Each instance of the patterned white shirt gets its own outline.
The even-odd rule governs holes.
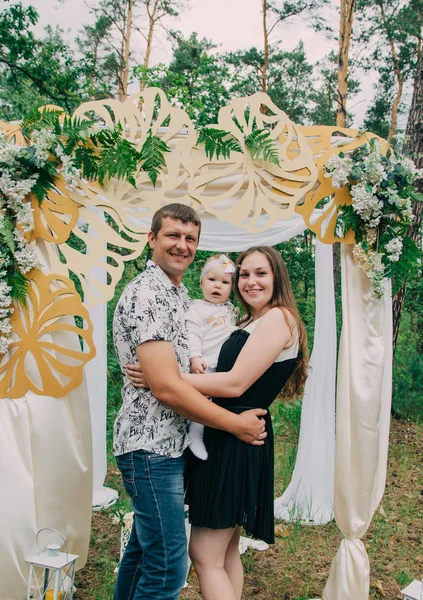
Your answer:
[[[182,283],[178,288],[172,283],[160,267],[149,261],[145,270],[128,284],[119,300],[115,310],[113,322],[113,334],[115,349],[121,368],[124,379],[122,391],[122,405],[114,424],[114,454],[119,455],[140,449],[171,457],[180,457],[190,441],[186,433],[189,422],[160,401],[156,399],[150,390],[135,388],[124,374],[124,365],[137,363],[136,347],[147,341],[160,340],[172,342],[178,364],[182,372],[189,372],[189,359],[185,315],[189,302],[187,290]]]
[[[230,301],[216,304],[202,300],[193,300],[186,314],[186,322],[188,333],[188,338],[189,354],[190,358],[197,356],[201,356],[210,370],[215,370],[222,345],[230,335],[236,328],[236,310]]]

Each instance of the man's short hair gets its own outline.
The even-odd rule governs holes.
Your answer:
[[[180,203],[172,203],[159,208],[153,216],[151,226],[151,230],[156,238],[162,226],[162,219],[168,217],[173,219],[182,221],[184,223],[191,223],[199,228],[198,237],[200,236],[201,230],[201,221],[195,210],[188,206]]]

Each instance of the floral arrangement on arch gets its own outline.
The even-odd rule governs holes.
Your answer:
[[[67,190],[74,191],[80,179],[98,180],[101,185],[105,179],[114,177],[125,179],[135,186],[134,176],[140,168],[145,170],[154,184],[164,163],[164,153],[169,151],[167,144],[149,131],[142,148],[138,151],[134,144],[125,138],[122,127],[119,122],[113,129],[90,119],[71,118],[65,115],[61,109],[44,109],[43,111],[35,110],[22,121],[21,130],[26,146],[12,143],[5,132],[0,130],[0,355],[6,354],[12,342],[11,338],[12,326],[10,318],[14,310],[12,304],[14,300],[25,306],[30,282],[29,275],[32,270],[42,268],[34,245],[34,212],[32,197],[40,204],[49,192],[55,189],[58,178],[62,178]]]
[[[336,230],[341,238],[351,228],[355,235],[355,244],[353,248],[353,256],[373,284],[375,295],[380,298],[384,294],[383,279],[394,278],[396,290],[400,286],[408,271],[415,266],[418,258],[418,251],[413,241],[407,236],[407,232],[414,218],[411,202],[423,200],[423,196],[417,192],[413,184],[423,174],[408,157],[399,156],[390,150],[384,155],[381,150],[381,145],[378,139],[374,138],[347,156],[342,153],[331,156],[324,166],[325,176],[332,178],[333,186],[339,188],[348,185],[352,202],[350,204],[340,205],[338,209]]]

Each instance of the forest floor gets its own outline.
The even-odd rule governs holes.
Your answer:
[[[386,492],[363,541],[370,559],[371,576],[370,599],[396,600],[401,598],[400,590],[413,580],[423,575],[423,427],[413,422],[392,420]],[[298,522],[276,524],[276,543],[263,553],[249,548],[242,558],[245,572],[243,600],[305,600],[321,597],[332,561],[342,538],[335,522],[320,526],[304,526]],[[112,522],[113,511],[93,512],[90,550],[86,566],[76,574],[76,600],[111,600],[113,596],[114,570],[119,559],[120,539],[120,527]],[[288,483],[295,453],[291,435],[283,434],[277,437],[275,475],[277,497]],[[189,585],[180,595],[180,600],[201,600],[196,573],[191,569],[188,581]],[[128,505],[123,492],[117,467],[110,467],[106,484],[118,490],[122,495],[119,506],[124,511]],[[286,457],[291,457],[287,468]]]

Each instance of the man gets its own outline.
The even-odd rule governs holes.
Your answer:
[[[187,547],[184,522],[183,453],[189,442],[186,418],[230,432],[244,441],[255,444],[263,443],[264,420],[259,418],[267,411],[259,409],[237,415],[215,405],[181,379],[180,372],[189,372],[189,361],[185,315],[189,300],[181,278],[194,259],[200,235],[201,223],[194,210],[184,205],[175,203],[163,207],[154,214],[148,239],[153,256],[145,271],[127,285],[116,307],[113,326],[115,348],[123,373],[125,365],[139,362],[151,386],[148,390],[135,388],[126,377],[122,392],[123,403],[115,422],[114,435],[114,451],[134,512],[134,526],[119,569],[114,600],[176,600],[184,583],[187,569]]]

